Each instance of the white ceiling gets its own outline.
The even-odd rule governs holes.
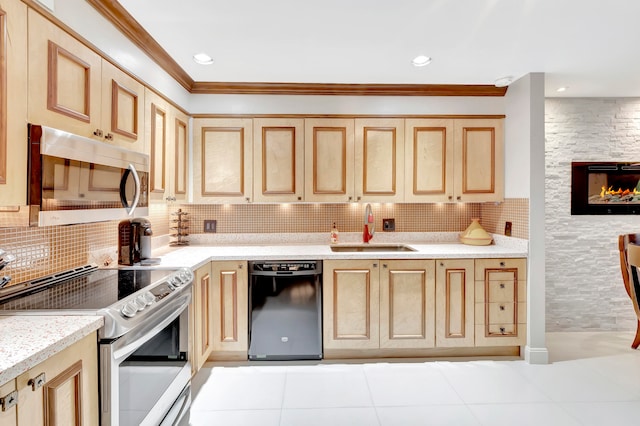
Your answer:
[[[164,48],[195,81],[426,84],[493,84],[496,79],[506,76],[517,78],[531,72],[545,72],[546,97],[617,97],[640,96],[640,0],[270,0],[118,0],[129,12]],[[192,54],[207,52],[216,62],[204,67],[193,62]],[[430,65],[418,69],[409,63],[419,53],[434,58]],[[561,85],[570,87],[563,94],[555,91]]]

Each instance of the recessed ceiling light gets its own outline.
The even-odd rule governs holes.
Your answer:
[[[213,64],[213,60],[210,56],[205,53],[198,53],[193,55],[193,60],[197,63],[203,65],[208,65]]]
[[[565,86],[561,87],[560,86],[557,90],[557,92],[564,92],[569,88]]]
[[[418,67],[420,67],[428,65],[432,60],[432,58],[424,55],[419,55],[412,59],[412,65]]]
[[[494,85],[497,87],[505,87],[509,85],[513,82],[513,77],[511,76],[504,76],[506,77],[502,77],[495,80]]]

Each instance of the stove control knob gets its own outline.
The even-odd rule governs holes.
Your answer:
[[[132,302],[127,302],[129,303],[124,304],[121,309],[121,314],[127,318],[131,318],[135,316],[138,310],[137,306]]]
[[[136,306],[139,311],[142,311],[147,305],[144,295],[138,295],[133,302]]]
[[[146,293],[142,295],[147,305],[150,305],[154,303],[155,301],[155,296],[150,292],[146,292]]]
[[[186,269],[185,269],[180,272],[180,276],[183,280],[185,282],[191,281],[192,279],[192,273],[190,270]]]

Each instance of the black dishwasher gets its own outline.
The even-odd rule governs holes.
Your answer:
[[[322,261],[249,261],[249,360],[322,360],[322,292],[321,288],[322,268]]]

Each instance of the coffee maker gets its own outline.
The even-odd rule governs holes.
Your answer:
[[[125,265],[132,265],[141,263],[145,263],[145,260],[151,259],[151,239],[152,233],[150,221],[144,218],[133,218],[135,219],[121,221],[118,226],[118,264]]]

